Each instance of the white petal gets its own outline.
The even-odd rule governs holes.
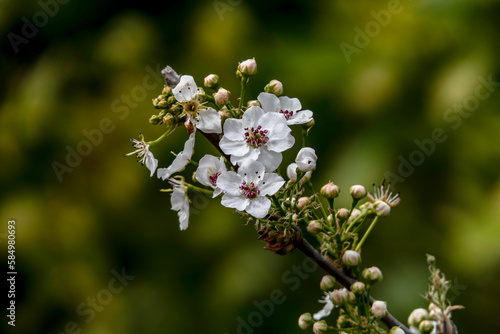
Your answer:
[[[285,182],[283,178],[277,174],[273,173],[266,173],[260,186],[259,189],[261,191],[261,195],[273,195],[283,186]]]
[[[301,149],[297,155],[296,160],[299,170],[306,172],[313,170],[316,168],[316,163],[317,157],[314,149],[307,147]]]
[[[241,192],[239,188],[242,183],[242,177],[236,173],[232,171],[227,171],[229,172],[222,173],[218,178],[217,182],[217,186],[221,189],[226,193],[231,194],[235,196],[241,194]]]
[[[276,152],[282,152],[287,150],[293,146],[295,142],[295,138],[289,133],[287,133],[284,137],[280,138],[277,138],[271,137],[266,146],[269,150]]]
[[[260,118],[259,123],[263,128],[269,131],[268,136],[279,136],[281,137],[292,130],[286,125],[286,119],[284,115],[280,113],[276,113],[272,112],[273,113],[267,113]]]
[[[244,128],[249,127],[249,128],[253,127],[255,128],[259,125],[263,125],[259,123],[259,119],[264,115],[264,111],[259,107],[255,106],[251,106],[253,107],[248,108],[243,115],[242,120],[242,124]]]
[[[218,188],[214,189],[214,190],[212,198],[214,198],[218,196],[222,193],[222,189]]]
[[[257,160],[263,164],[264,164],[266,172],[270,172],[276,170],[281,163],[282,159],[282,154],[277,152],[270,151],[265,147],[264,147],[260,149],[260,154]]]
[[[260,196],[256,198],[248,201],[250,201],[250,202],[246,208],[246,212],[257,218],[264,218],[267,214],[268,213],[271,206],[271,201],[267,198],[264,196]]]
[[[231,155],[231,162],[240,166],[247,160],[257,160],[260,155],[261,151],[260,149],[249,147],[249,150],[246,155],[240,156]]]
[[[216,157],[212,155],[206,154],[199,162],[199,164],[195,174],[195,177],[197,181],[206,186],[211,186],[214,190],[216,187],[209,178],[216,174],[226,170],[223,160]]]
[[[311,122],[313,119],[313,112],[309,110],[303,110],[301,111],[296,113],[295,112],[293,116],[288,119],[287,124],[291,125],[300,124],[305,124]]]
[[[318,321],[327,316],[330,315],[330,314],[334,307],[334,305],[329,296],[325,291],[325,296],[322,300],[318,301],[321,303],[325,303],[325,305],[322,310],[321,310],[313,315],[313,320]]]
[[[242,121],[238,119],[234,119],[230,118],[225,121],[224,126],[224,137],[225,137],[230,140],[237,141],[242,141],[244,138],[244,132],[245,132],[242,125]]]
[[[264,92],[260,93],[258,97],[258,101],[261,103],[262,109],[266,112],[279,112],[280,108],[280,101],[276,95],[269,93]]]
[[[250,148],[249,147],[246,142],[242,140],[234,141],[229,139],[225,136],[224,135],[219,143],[220,147],[224,153],[233,156],[233,155],[238,156],[243,156],[248,153]]]
[[[193,77],[188,75],[181,76],[179,84],[174,88],[173,87],[172,91],[176,100],[181,102],[185,102],[193,100],[196,97],[198,89]]]
[[[212,108],[203,109],[198,112],[198,121],[196,127],[200,130],[206,133],[215,133],[219,134],[222,133],[221,118],[220,114],[216,110]]]
[[[180,229],[183,230],[187,229],[189,220],[189,201],[184,188],[175,186],[174,187],[171,197],[172,210],[178,211],[178,215],[180,224]]]
[[[297,180],[297,167],[298,167],[296,163],[292,163],[288,165],[287,170],[287,175],[289,179],[289,180],[293,182]]]
[[[247,182],[254,182],[262,180],[265,172],[265,168],[263,164],[259,162],[252,159],[248,159],[244,162],[243,162],[238,170],[238,174]]]
[[[167,168],[160,168],[157,173],[158,177],[164,180],[168,178],[172,175],[184,169],[191,159],[194,150],[195,138],[195,132],[193,132],[185,143],[184,150],[179,153],[174,160],[171,165]]]
[[[150,170],[150,177],[152,177],[156,170],[158,166],[158,160],[154,158],[154,154],[147,149],[145,162],[146,167]]]
[[[302,107],[300,101],[296,98],[291,98],[284,96],[282,97],[280,97],[279,100],[281,104],[281,110],[295,111],[294,112],[301,110]]]
[[[236,195],[225,193],[222,198],[221,203],[223,205],[230,208],[234,208],[239,211],[242,211],[246,209],[249,204],[250,200],[244,197],[242,194]]]

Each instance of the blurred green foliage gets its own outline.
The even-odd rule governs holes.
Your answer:
[[[500,147],[499,92],[495,91],[455,130],[442,117],[447,110],[474,93],[479,78],[498,74],[500,5],[499,1],[401,1],[402,10],[347,62],[339,45],[343,42],[354,45],[355,30],[374,20],[372,12],[387,9],[388,1],[244,1],[221,14],[210,1],[159,3],[92,1],[65,3],[16,54],[7,37],[3,39],[0,67],[4,78],[0,84],[0,154],[2,158],[0,215],[4,234],[7,219],[17,220],[17,260],[18,272],[17,317],[15,333],[60,333],[71,320],[85,333],[236,333],[239,317],[246,319],[256,308],[253,302],[268,299],[274,289],[282,290],[286,298],[254,333],[298,333],[297,319],[302,312],[320,310],[319,269],[301,282],[298,290],[283,275],[304,260],[298,251],[283,257],[262,250],[254,229],[216,201],[203,202],[204,209],[192,215],[189,230],[180,233],[175,212],[170,211],[169,195],[157,191],[165,185],[137,163],[122,156],[132,149],[128,140],[142,132],[150,140],[162,133],[148,124],[148,117],[155,112],[150,101],[161,92],[161,87],[151,90],[124,114],[113,112],[112,103],[142,85],[148,70],[169,64],[181,73],[193,75],[200,86],[205,75],[216,72],[235,100],[240,92],[234,74],[238,62],[255,56],[260,74],[252,79],[247,97],[254,98],[272,78],[283,81],[286,95],[299,98],[304,108],[314,110],[316,122],[308,142],[318,152],[319,164],[314,179],[317,187],[331,179],[344,190],[338,204],[349,206],[349,185],[379,183],[388,170],[397,174],[401,156],[406,159],[418,148],[414,141],[430,138],[433,130],[441,127],[448,136],[405,181],[396,184],[403,201],[375,231],[364,247],[363,264],[380,266],[385,280],[376,288],[375,297],[388,301],[389,310],[404,322],[412,309],[426,305],[421,295],[427,288],[425,253],[434,254],[447,276],[460,286],[453,302],[467,306],[453,315],[461,333],[495,333],[500,329],[495,313],[500,292],[497,276],[500,271]],[[82,132],[98,128],[103,117],[112,121],[113,129],[60,183],[51,163],[65,163],[68,146],[74,149],[85,138]],[[113,271],[123,268],[136,278],[90,319],[77,313],[77,307],[107,287]],[[0,17],[2,35],[21,34],[24,20],[42,10],[38,2],[4,0]],[[180,129],[154,153],[164,166],[171,160],[170,151],[179,151],[187,137]],[[202,137],[198,137],[196,157],[212,149]],[[298,149],[294,149],[284,157],[290,161]],[[0,328],[8,330],[4,317]]]

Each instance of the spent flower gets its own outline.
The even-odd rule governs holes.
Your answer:
[[[150,171],[151,178],[155,172],[158,165],[158,160],[154,157],[153,153],[149,149],[150,145],[144,141],[144,136],[140,133],[139,140],[131,139],[133,146],[136,150],[125,155],[126,156],[136,155],[136,157],[141,164],[146,166]]]

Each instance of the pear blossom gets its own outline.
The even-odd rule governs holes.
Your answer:
[[[192,123],[198,129],[206,133],[222,133],[221,117],[217,111],[210,107],[204,108],[198,100],[199,91],[193,77],[188,75],[182,75],[179,82],[172,90],[172,92],[176,100],[184,104],[184,110],[187,116],[186,123]]]
[[[157,176],[163,180],[169,179],[172,175],[184,169],[191,159],[194,150],[195,136],[195,131],[189,137],[189,139],[185,142],[184,149],[176,157],[170,166],[166,168],[159,168],[157,171]]]
[[[318,301],[320,303],[324,303],[325,305],[322,310],[321,310],[313,315],[313,320],[318,321],[325,317],[329,316],[331,312],[334,308],[334,305],[332,301],[328,292],[324,292],[324,298]]]
[[[245,211],[258,219],[266,216],[271,206],[271,201],[265,195],[273,195],[282,187],[285,182],[282,177],[274,173],[265,173],[265,166],[261,163],[252,159],[247,159],[240,167],[237,173],[230,171],[221,174],[217,180],[217,185],[224,193],[221,204],[227,207],[234,208],[240,211]]]
[[[308,147],[304,147],[299,151],[295,160],[296,164],[297,162],[298,169],[304,172],[308,172],[314,170],[316,167],[316,163],[317,157],[314,149]]]
[[[367,196],[370,202],[373,203],[373,207],[375,211],[378,216],[384,217],[388,216],[390,212],[392,207],[396,206],[400,202],[399,193],[394,194],[390,192],[390,188],[391,184],[389,183],[386,189],[384,191],[385,181],[383,181],[380,187],[376,187],[375,184],[373,185],[374,189],[374,194],[368,193]]]
[[[286,119],[288,125],[303,124],[310,123],[313,119],[313,112],[309,110],[301,110],[302,108],[300,101],[296,98],[291,98],[284,96],[278,98],[275,94],[263,92],[259,94],[258,99],[260,102],[264,111],[282,114]]]
[[[387,315],[387,303],[383,301],[379,301],[378,300],[374,301],[371,308],[371,312],[375,317],[380,318],[385,317],[383,316]]]
[[[133,147],[138,149],[134,151],[125,155],[126,156],[130,156],[135,154],[138,161],[143,165],[145,164],[150,171],[150,176],[152,177],[156,170],[158,165],[158,161],[153,154],[149,149],[150,146],[145,142],[142,133],[138,139],[140,140],[132,139],[131,140],[133,143]]]
[[[182,182],[174,181],[176,182],[172,182],[173,186],[173,191],[171,196],[171,200],[172,210],[177,211],[179,219],[180,225],[180,229],[183,230],[187,229],[189,221],[189,199],[187,196],[187,189]]]
[[[214,189],[213,197],[218,196],[222,191],[217,185],[217,181],[219,176],[227,171],[224,161],[223,157],[218,158],[212,155],[207,154],[199,161],[199,165],[196,171],[195,177],[197,181],[206,186],[208,186]]]
[[[282,160],[282,152],[292,147],[296,139],[290,134],[291,130],[286,123],[285,118],[276,113],[265,113],[260,107],[252,106],[246,110],[241,119],[227,119],[224,124],[224,135],[220,142],[220,147],[224,153],[231,155],[231,163],[241,165],[248,159],[255,160],[264,164],[266,171],[274,171],[280,164]]]

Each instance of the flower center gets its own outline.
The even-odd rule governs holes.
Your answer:
[[[195,116],[197,115],[198,111],[198,105],[199,105],[198,101],[194,100],[185,103],[184,107],[184,111],[188,114]]]
[[[280,113],[284,115],[287,121],[288,120],[292,117],[294,112],[293,111],[285,110],[280,110]]]
[[[251,182],[247,184],[246,181],[243,181],[242,186],[241,184],[240,188],[245,196],[246,197],[250,199],[253,199],[257,197],[260,193],[260,191],[257,186],[255,186],[253,182]]]
[[[216,172],[218,173],[213,174],[212,173],[209,177],[210,182],[215,186],[217,182],[218,176],[222,173]]]
[[[268,131],[269,130],[262,130],[262,128],[260,125],[256,128],[244,128],[245,132],[245,139],[247,143],[248,144],[256,148],[260,147],[264,145],[268,142],[269,139],[267,135]]]

